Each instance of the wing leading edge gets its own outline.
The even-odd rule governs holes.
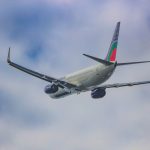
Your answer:
[[[26,68],[15,63],[10,60],[10,48],[9,48],[7,61],[9,65],[13,67],[26,73],[38,78],[49,82],[52,83],[56,84],[57,85],[62,88],[66,88],[70,90],[71,89],[73,88],[77,90],[77,86],[73,84],[69,83],[65,81],[62,81],[62,80],[51,77],[37,72]]]

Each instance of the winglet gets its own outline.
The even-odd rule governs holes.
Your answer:
[[[10,60],[10,47],[8,53],[7,61],[8,63],[12,62]]]

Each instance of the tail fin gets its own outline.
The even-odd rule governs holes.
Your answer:
[[[111,62],[115,62],[116,60],[117,47],[118,43],[118,39],[120,26],[120,22],[117,22],[117,23],[114,34],[112,39],[108,53],[106,57],[106,60]]]

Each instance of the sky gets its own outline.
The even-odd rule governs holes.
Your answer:
[[[80,69],[97,63],[81,55],[85,53],[102,58],[106,56],[116,23],[121,20],[121,25],[117,57],[118,62],[150,60],[150,12],[149,8],[150,4],[149,0],[135,0],[131,1],[127,0],[15,0],[11,1],[7,0],[0,0],[0,86],[0,149],[3,150],[59,150],[121,150],[150,150],[150,118],[148,114],[150,114],[149,85],[145,85],[115,89],[106,89],[107,95],[102,99],[95,100],[91,98],[90,92],[70,96],[62,99],[54,100],[44,93],[44,88],[48,83],[23,73],[9,66],[6,61],[8,49],[11,46],[11,59],[15,62],[34,70],[57,78],[62,77],[67,74]],[[149,64],[142,64],[130,66],[118,67],[112,77],[106,83],[120,83],[125,82],[150,80],[150,75]]]

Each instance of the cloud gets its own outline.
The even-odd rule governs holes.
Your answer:
[[[0,143],[0,149],[24,149],[45,149],[63,149],[67,150],[74,149],[76,150],[85,149],[89,150],[94,149],[122,149],[131,150],[143,148],[149,150],[149,128],[150,124],[149,113],[149,85],[130,88],[108,89],[105,99],[95,100],[91,99],[90,92],[78,95],[74,95],[58,100],[52,100],[43,92],[44,86],[48,83],[22,73],[10,67],[6,63],[7,51],[9,46],[12,46],[11,56],[14,61],[27,67],[53,76],[60,77],[68,73],[96,63],[85,58],[79,54],[86,53],[99,57],[104,58],[107,52],[114,28],[116,22],[121,20],[121,28],[118,52],[118,61],[132,61],[149,59],[149,41],[150,36],[149,19],[149,1],[145,0],[133,1],[93,1],[63,0],[51,1],[45,0],[33,1],[0,1],[0,19],[1,23],[0,34],[1,45],[0,52]],[[149,64],[144,65],[132,66],[118,68],[108,83],[145,80],[149,80],[150,73],[148,70]]]

